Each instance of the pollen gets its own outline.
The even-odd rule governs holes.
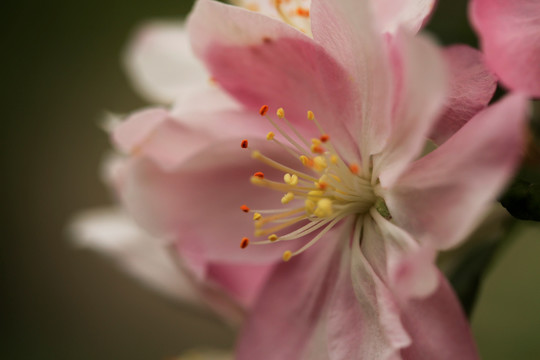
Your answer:
[[[246,213],[250,211],[250,208],[246,205],[241,205],[240,208],[243,212],[247,212]]]
[[[292,174],[286,173],[284,176],[284,182],[287,184],[294,186],[298,184],[298,177],[296,174]]]
[[[268,240],[272,242],[274,242],[278,240],[278,236],[275,234],[271,234],[273,235],[268,236]]]
[[[324,134],[319,137],[321,138],[319,138],[322,143],[326,143],[330,139],[329,135],[325,134]]]
[[[262,217],[262,215],[261,214],[256,212],[255,214],[254,212],[253,219],[255,221],[257,221],[261,219]]]
[[[307,112],[307,116],[308,120],[309,120],[313,121],[315,118],[315,117],[314,113],[310,110]]]
[[[353,174],[358,174],[359,170],[359,166],[356,164],[350,164],[349,167],[350,172]]]
[[[269,109],[268,105],[264,105],[260,107],[259,114],[262,116],[266,115]]]
[[[241,141],[241,148],[248,148],[248,140],[245,139]]]
[[[281,200],[282,205],[283,204],[287,204],[294,199],[294,193],[290,192],[289,192],[283,196]]]
[[[292,252],[288,250],[284,252],[282,256],[283,261],[287,262],[291,259],[292,255]]]
[[[246,248],[249,244],[249,239],[247,237],[243,237],[241,241],[240,246],[242,249]]]
[[[276,115],[279,117],[277,118],[283,119],[285,117],[285,113],[283,108],[280,108],[276,111]]]
[[[267,136],[266,137],[267,141],[268,139],[269,141],[274,139],[275,135],[273,132],[268,132]]]

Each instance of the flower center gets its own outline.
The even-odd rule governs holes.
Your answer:
[[[256,149],[252,153],[253,158],[283,173],[283,178],[278,181],[267,179],[262,172],[256,172],[251,178],[251,184],[280,192],[282,208],[252,210],[246,205],[241,206],[242,211],[253,214],[256,237],[266,236],[267,240],[252,242],[250,244],[267,244],[279,241],[289,241],[313,235],[304,246],[294,252],[286,250],[282,259],[287,261],[292,257],[303,252],[313,245],[345,217],[362,215],[368,212],[378,201],[370,181],[370,174],[363,174],[360,165],[352,163],[347,164],[339,155],[332,143],[329,136],[322,128],[312,111],[308,111],[307,118],[316,126],[320,136],[309,141],[286,119],[284,110],[281,108],[276,111],[280,124],[268,115],[268,105],[260,108],[260,114],[270,122],[284,141],[279,140],[274,132],[269,132],[266,137],[268,141],[272,141],[299,161],[297,167],[289,167],[266,156]],[[251,242],[246,238],[242,238],[241,247],[245,248]],[[248,141],[244,139],[241,143],[242,148],[248,148]],[[290,132],[285,131],[285,126]]]

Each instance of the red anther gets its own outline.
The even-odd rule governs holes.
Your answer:
[[[262,172],[257,172],[252,175],[261,179],[264,179],[264,173]]]
[[[357,164],[350,164],[349,166],[349,170],[354,174],[358,174],[359,170],[359,168]]]
[[[246,213],[250,211],[250,209],[247,205],[243,205],[239,207],[241,208],[240,209],[244,212],[246,212]]]
[[[311,16],[310,15],[309,9],[301,8],[303,7],[298,7],[296,10],[296,14],[300,16],[307,17]]]
[[[241,148],[245,148],[244,149],[248,147],[248,141],[249,140],[245,139],[241,141]]]
[[[328,184],[323,182],[319,182],[317,186],[319,189],[324,190],[328,187]]]
[[[314,146],[312,149],[313,152],[315,153],[322,154],[324,153],[324,149],[322,147],[318,146]]]
[[[249,244],[249,239],[247,237],[243,237],[241,241],[240,246],[242,249],[246,248]]]
[[[320,136],[320,141],[324,143],[326,143],[330,138],[330,136],[326,134],[324,134]]]
[[[268,105],[264,105],[260,108],[259,112],[261,116],[263,116],[267,113],[269,109]]]

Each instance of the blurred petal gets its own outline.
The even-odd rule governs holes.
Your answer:
[[[414,163],[398,180],[394,187],[383,195],[396,224],[404,229],[422,244],[426,243],[437,249],[446,249],[455,245],[468,234],[480,219],[489,205],[496,197],[510,178],[517,166],[522,152],[527,105],[526,99],[518,95],[510,95],[479,113],[452,137],[437,149]]]
[[[202,65],[193,54],[185,27],[182,22],[173,22],[155,21],[146,24],[139,28],[127,48],[124,58],[125,67],[136,89],[146,98],[153,102],[166,103],[171,103],[178,98],[188,94],[191,86],[208,81],[208,76]]]
[[[434,294],[425,299],[413,299],[402,304],[402,321],[413,340],[411,346],[401,351],[402,359],[407,360],[452,360],[456,359],[465,360],[474,360],[479,358],[472,334],[467,320],[447,280],[439,272],[438,287]]]
[[[176,265],[163,242],[145,233],[121,210],[113,208],[105,208],[86,211],[78,215],[71,225],[71,232],[78,245],[96,250],[115,259],[124,270],[148,286],[161,293],[177,300],[187,301],[191,303],[199,305],[200,300],[195,289],[186,274],[181,271]]]
[[[422,26],[435,7],[436,0],[372,0],[373,5],[379,28],[383,32],[395,33],[401,27],[413,32],[417,32]]]
[[[524,92],[535,97],[540,97],[540,2],[535,0],[472,0],[470,8],[470,14],[472,22],[480,37],[482,50],[485,54],[488,66],[498,75],[502,83],[510,89]]]
[[[496,87],[496,78],[487,68],[484,62],[482,53],[466,45],[454,45],[445,49],[443,53],[449,65],[449,76],[450,84],[449,95],[444,112],[438,121],[430,136],[438,145],[445,141],[457,131],[478,112],[486,107],[494,94]]]

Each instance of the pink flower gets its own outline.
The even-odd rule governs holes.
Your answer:
[[[511,90],[517,90],[534,97],[540,97],[540,2],[533,0],[472,0],[470,4],[470,13],[472,22],[480,37],[482,49],[486,56],[487,63],[494,72],[499,76],[502,83]]]
[[[253,184],[279,191],[280,196],[266,198],[272,191],[253,192],[251,188],[225,186],[220,190],[227,202],[246,202],[252,209],[257,234],[268,238],[245,250],[245,259],[260,259],[261,247],[272,254],[286,246],[282,263],[272,272],[243,330],[237,349],[238,359],[383,359],[398,358],[477,359],[470,331],[451,290],[432,262],[437,250],[454,247],[473,228],[515,170],[521,151],[526,100],[515,94],[477,114],[454,134],[450,131],[442,138],[440,147],[416,161],[432,128],[438,138],[438,116],[445,105],[446,75],[443,57],[428,39],[408,35],[406,31],[386,32],[365,1],[313,1],[310,10],[310,30],[304,31],[262,15],[207,0],[199,0],[189,21],[193,46],[219,85],[252,111],[267,103],[277,114],[268,116],[268,106],[259,109],[277,129],[266,135],[271,144],[278,139],[274,150],[255,143],[253,157],[282,174],[278,176],[263,170],[252,177]],[[212,225],[233,236],[244,229],[235,214],[221,213]],[[223,248],[224,239],[214,239],[222,260],[242,261],[234,248]],[[197,200],[214,203],[216,192],[200,182]],[[463,89],[488,100],[494,88],[492,80],[489,85]],[[197,219],[189,217],[173,221],[177,231],[182,231]],[[231,161],[220,146],[218,163]],[[218,179],[236,180],[236,175],[228,171]],[[453,116],[467,116],[475,113],[456,111]],[[459,97],[452,97],[453,106],[461,106]],[[292,152],[291,161],[277,159]]]

